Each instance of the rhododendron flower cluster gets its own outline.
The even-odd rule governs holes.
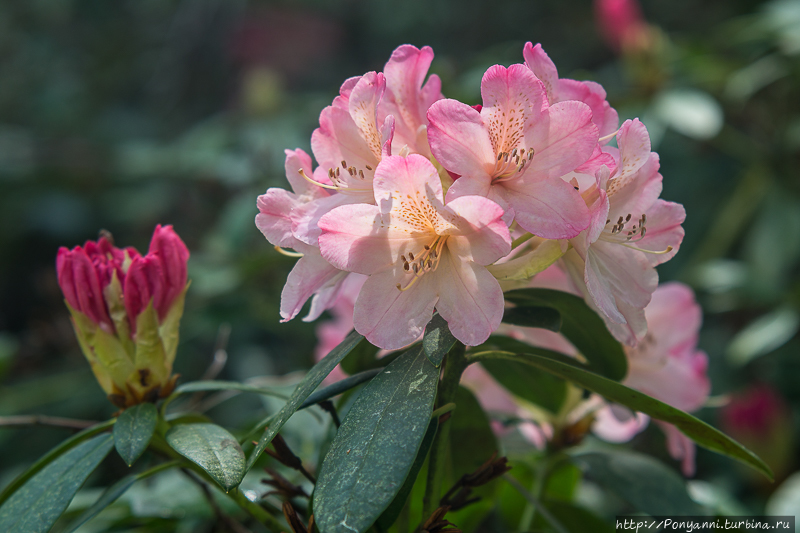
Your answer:
[[[114,246],[109,234],[71,249],[59,248],[56,267],[59,283],[72,316],[73,325],[81,347],[101,386],[115,405],[125,407],[167,396],[174,388],[176,376],[172,376],[172,365],[177,351],[179,322],[182,315],[187,279],[188,248],[170,226],[157,225],[147,254],[143,256],[133,247],[121,249]]]
[[[469,346],[481,344],[501,325],[504,295],[490,265],[524,263],[548,240],[561,249],[559,267],[568,272],[589,304],[603,317],[616,339],[633,347],[648,333],[644,310],[657,286],[656,265],[675,255],[682,239],[683,207],[660,199],[661,183],[657,153],[652,153],[646,127],[636,119],[621,126],[600,84],[559,78],[557,69],[540,45],[525,44],[522,64],[489,67],[481,82],[482,104],[445,99],[437,76],[426,77],[433,58],[432,49],[404,45],[395,50],[382,72],[372,72],[346,80],[331,105],[324,109],[310,142],[318,167],[303,150],[286,151],[286,174],[293,192],[274,187],[258,198],[257,225],[269,242],[285,254],[300,257],[283,290],[280,313],[284,321],[294,318],[311,298],[308,321],[335,305],[346,278],[359,274],[368,276],[353,305],[354,328],[379,348],[396,349],[416,341],[435,311],[442,315],[456,339]]]

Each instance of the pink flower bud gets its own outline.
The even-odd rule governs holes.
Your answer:
[[[137,316],[146,309],[152,299],[156,310],[163,306],[164,298],[164,274],[160,263],[157,258],[149,253],[147,256],[134,259],[127,272],[123,288],[124,303],[131,328],[135,331]]]
[[[155,230],[149,248],[148,257],[152,256],[159,262],[163,278],[163,297],[161,301],[153,302],[161,321],[163,320],[176,298],[185,288],[187,281],[187,263],[189,256],[189,251],[181,239],[174,231],[171,225],[165,226],[158,225]]]
[[[57,269],[58,281],[67,302],[73,309],[82,313],[95,323],[105,325],[107,329],[114,331],[103,295],[103,289],[96,269],[86,251],[77,245],[72,251],[62,246],[58,251],[57,260]]]
[[[600,33],[608,45],[617,52],[622,51],[626,44],[634,41],[647,28],[642,16],[640,7],[637,0],[595,0],[595,13]]]

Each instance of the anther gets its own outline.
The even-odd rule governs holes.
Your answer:
[[[414,263],[413,266],[413,270],[416,275],[419,271],[419,265],[416,263]]]
[[[359,170],[359,176],[362,180],[365,179],[364,175],[363,170]]]
[[[412,262],[414,260],[414,256],[413,253],[409,252],[409,257]]]
[[[619,225],[623,224],[623,218],[621,215],[618,220],[617,225]]]
[[[410,266],[409,263],[405,262],[403,265],[403,267],[405,271],[409,271],[410,270]]]
[[[337,167],[335,170],[335,176],[338,178],[340,174],[340,169]]]
[[[347,167],[346,161],[344,160],[341,161],[342,168],[346,169]]]
[[[426,244],[425,246],[424,244],[424,248],[427,252],[427,250],[430,250],[430,246]]]
[[[371,166],[369,165],[365,165],[367,170],[371,171],[372,170],[373,170]]]
[[[504,154],[504,152],[500,152],[498,155],[497,161],[499,161],[503,158]]]
[[[626,218],[625,221],[627,222],[631,220],[631,214],[629,213]]]
[[[407,262],[405,255],[401,255],[401,259],[404,263]]]

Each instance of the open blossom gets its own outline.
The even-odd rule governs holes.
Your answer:
[[[625,344],[633,346],[645,335],[647,328],[644,310],[658,284],[658,276],[654,267],[675,255],[683,237],[682,223],[686,213],[681,205],[659,199],[662,186],[658,156],[650,151],[650,141],[645,126],[636,119],[625,122],[617,134],[618,162],[612,175],[605,166],[599,170],[595,177],[576,174],[572,176],[572,183],[581,190],[591,214],[591,223],[584,232],[568,241],[572,248],[564,255],[563,262],[574,281],[592,306],[597,309],[616,338]]]
[[[506,220],[514,218],[522,228],[538,236],[554,239],[571,238],[587,227],[589,220],[586,205],[573,187],[559,178],[581,166],[592,154],[598,142],[598,129],[592,122],[592,111],[586,104],[576,101],[562,101],[549,106],[544,86],[525,65],[513,65],[508,68],[496,64],[485,73],[481,86],[483,105],[480,110],[454,100],[442,100],[433,104],[428,112],[430,123],[428,135],[433,155],[450,173],[460,176],[448,191],[448,201],[463,196],[472,195],[485,196],[507,209]]]
[[[382,123],[388,115],[394,116],[395,129],[392,144],[392,153],[399,154],[404,148],[410,153],[418,153],[430,159],[431,155],[427,137],[427,111],[434,102],[444,98],[441,92],[441,81],[437,75],[432,75],[425,79],[434,56],[432,49],[427,46],[419,49],[411,45],[402,45],[393,52],[383,71],[386,81],[386,89],[378,105],[378,122]]]
[[[377,346],[387,349],[400,348],[412,342],[421,335],[435,308],[447,322],[455,337],[469,346],[480,344],[499,326],[503,311],[503,296],[499,284],[484,267],[510,252],[509,231],[501,219],[503,211],[497,204],[483,197],[465,196],[444,204],[441,182],[434,166],[423,156],[412,154],[407,157],[393,156],[384,158],[377,170],[374,183],[376,205],[354,204],[338,207],[320,219],[320,247],[323,257],[339,269],[369,275],[355,303],[354,328]]]
[[[592,111],[592,122],[597,126],[600,138],[605,138],[617,130],[619,119],[617,112],[610,105],[606,99],[606,93],[602,86],[595,82],[559,78],[556,66],[545,52],[540,44],[534,45],[528,41],[522,50],[526,65],[545,86],[548,101],[550,105],[563,101],[574,100],[586,103]]]
[[[58,281],[72,315],[74,328],[82,349],[100,384],[115,405],[125,407],[168,395],[174,386],[176,376],[170,376],[177,348],[179,320],[182,314],[187,280],[186,264],[189,256],[187,248],[171,227],[157,225],[147,254],[143,257],[133,248],[117,249],[105,235],[96,242],[87,241],[83,247],[77,246],[71,250],[63,247],[59,249],[56,264]]]

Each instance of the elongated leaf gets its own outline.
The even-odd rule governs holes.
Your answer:
[[[329,399],[363,383],[370,380],[382,371],[382,369],[369,370],[350,376],[317,391],[310,395],[298,410],[304,409],[322,401]]]
[[[638,510],[654,516],[663,515],[702,515],[702,508],[689,497],[685,481],[677,473],[651,457],[627,450],[623,452],[607,451],[586,453],[573,456],[577,463],[583,466],[587,475],[596,482],[626,500]]]
[[[377,526],[380,531],[387,531],[397,519],[406,503],[426,459],[434,440],[438,427],[438,417],[433,417],[430,422],[419,449],[415,460],[400,490],[385,511],[381,514],[376,523]]]
[[[377,357],[379,348],[364,340],[355,347],[340,363],[341,369],[349,375],[353,375],[365,371],[384,367],[389,363],[380,361]]]
[[[241,447],[234,436],[223,428],[214,424],[186,424],[172,427],[166,434],[166,441],[173,449],[205,470],[226,492],[239,485],[245,473],[245,457]]]
[[[245,471],[249,470],[270,442],[288,420],[342,359],[365,338],[353,330],[342,342],[312,368],[298,385],[287,402],[278,414],[270,418],[269,426],[265,431],[247,461]]]
[[[323,462],[314,494],[314,512],[317,524],[322,533],[344,533],[363,532],[372,525],[399,492],[411,469],[429,425],[438,382],[438,371],[425,356],[421,345],[398,358],[364,388],[345,418]]]
[[[503,322],[509,324],[526,327],[542,328],[557,332],[561,330],[562,322],[560,313],[555,309],[551,307],[539,306],[520,306],[504,310]]]
[[[131,474],[121,479],[104,491],[95,503],[84,511],[68,528],[64,533],[72,533],[115,501],[131,487],[135,482],[153,475],[167,469],[179,466],[181,462],[177,460],[165,463],[137,474]]]
[[[734,458],[758,470],[771,480],[773,476],[771,469],[755,454],[717,429],[691,415],[640,392],[592,372],[584,365],[561,354],[554,357],[549,352],[532,348],[530,353],[516,354],[505,352],[485,352],[473,355],[475,360],[496,359],[525,362],[531,365],[573,382],[604,397],[610,401],[618,403],[674,425],[698,444],[708,449]]]
[[[627,373],[627,360],[621,344],[610,334],[603,321],[580,297],[556,290],[531,288],[510,291],[504,294],[506,299],[520,307],[535,306],[551,307],[561,314],[561,332],[578,350],[587,360],[590,367],[599,374],[618,381],[623,379]]]
[[[439,367],[445,356],[456,343],[456,339],[450,331],[446,321],[437,313],[427,325],[423,339],[423,348],[427,357],[435,367]]]
[[[68,439],[62,442],[39,459],[24,472],[16,478],[4,489],[0,495],[0,505],[4,503],[12,494],[37,473],[57,458],[84,441],[104,431],[113,425],[117,419],[111,419],[84,430],[74,435]]]
[[[557,413],[561,407],[566,397],[567,387],[566,381],[541,370],[534,368],[524,363],[508,361],[495,361],[487,360],[481,364],[500,384],[513,394],[521,398],[546,409],[552,413]]]
[[[535,247],[532,251],[503,263],[487,266],[488,271],[499,280],[510,280],[523,281],[529,279],[540,272],[544,270],[564,255],[565,251],[562,251],[559,242],[555,240],[546,240]]]
[[[615,530],[613,525],[605,522],[599,517],[587,510],[570,503],[554,500],[544,500],[543,504],[553,518],[569,533],[613,533]],[[537,519],[535,523],[543,526],[546,522],[541,515],[537,515]]]
[[[180,385],[174,393],[181,394],[193,392],[210,391],[232,390],[244,392],[250,392],[284,399],[288,399],[288,397],[271,389],[251,385],[232,381],[196,381]]]
[[[138,459],[148,446],[158,421],[158,413],[154,404],[148,403],[143,403],[127,409],[118,418],[113,430],[115,446],[122,459],[130,466]]]
[[[57,458],[31,478],[0,507],[0,531],[11,533],[43,533],[48,531],[67,507],[72,499],[86,479],[106,456],[113,446],[113,437],[109,434],[103,434],[82,443]]]

